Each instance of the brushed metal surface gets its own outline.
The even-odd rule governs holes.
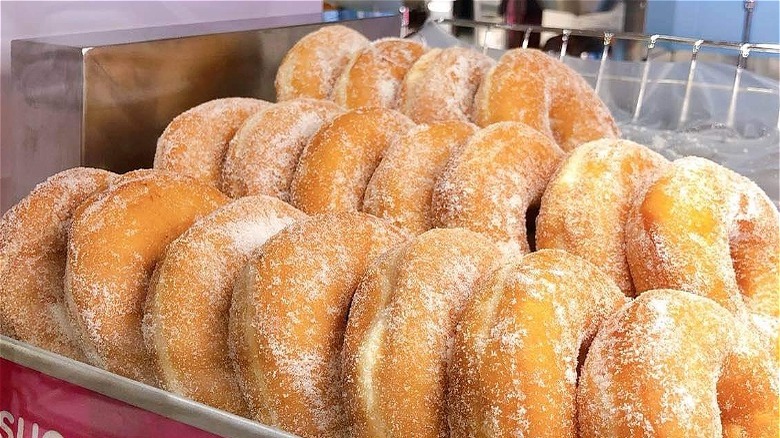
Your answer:
[[[0,211],[6,210],[29,192],[37,184],[56,172],[78,165],[97,167],[119,172],[151,166],[157,138],[173,117],[194,105],[216,98],[234,96],[275,100],[274,77],[283,56],[302,36],[334,21],[325,21],[321,14],[305,15],[92,33],[12,41],[12,111],[3,121],[4,141],[2,148],[3,184],[0,190]],[[337,22],[360,31],[370,39],[400,35],[401,17],[395,14]]]

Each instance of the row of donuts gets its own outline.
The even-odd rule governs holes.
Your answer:
[[[112,371],[303,436],[422,436],[523,435],[554,431],[555,436],[624,436],[638,434],[681,436],[726,431],[742,436],[774,436],[778,431],[777,321],[770,318],[745,319],[741,311],[730,312],[710,299],[674,290],[649,290],[632,301],[597,266],[561,250],[541,250],[526,256],[505,258],[494,243],[478,233],[458,228],[429,230],[413,238],[383,220],[365,214],[344,212],[309,217],[274,197],[250,196],[231,201],[211,186],[161,170],[141,170],[119,176],[95,169],[75,168],[51,177],[2,218],[0,255],[0,321],[6,333]]]
[[[778,211],[766,195],[755,183],[706,159],[691,157],[671,162],[645,147],[626,140],[604,139],[587,143],[566,154],[550,138],[518,122],[500,122],[481,129],[467,122],[449,121],[417,125],[393,109],[365,108],[343,112],[330,102],[301,98],[270,105],[248,118],[229,142],[224,137],[207,139],[206,134],[226,124],[234,98],[206,103],[174,119],[160,139],[155,166],[196,177],[219,159],[200,165],[203,154],[191,153],[171,166],[171,149],[164,148],[170,138],[184,139],[180,150],[201,150],[203,144],[222,144],[227,150],[220,176],[223,190],[230,196],[267,195],[276,197],[309,214],[359,210],[385,219],[414,235],[432,228],[462,227],[487,235],[507,254],[525,254],[532,248],[561,248],[585,258],[606,271],[628,296],[647,289],[668,288],[697,292],[713,298],[730,308],[741,307],[744,300],[752,311],[778,316]],[[708,229],[697,227],[700,222],[716,224]],[[531,213],[539,206],[538,219]]]
[[[395,38],[385,38],[370,42],[358,32],[340,25],[322,28],[305,36],[293,46],[282,61],[276,76],[277,101],[301,98],[330,99],[346,109],[373,107],[396,109],[420,124],[450,120],[469,121],[483,127],[501,121],[520,121],[553,139],[566,151],[588,141],[620,135],[617,125],[604,104],[584,79],[564,63],[534,49],[518,49],[507,51],[498,62],[472,49],[463,47],[429,48],[417,41]]]

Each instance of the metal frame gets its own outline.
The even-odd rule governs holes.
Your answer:
[[[486,43],[489,32],[500,29],[525,32],[522,47],[527,49],[531,33],[551,32],[562,34],[562,44],[558,59],[564,59],[568,41],[571,35],[598,38],[602,39],[604,48],[601,55],[599,68],[595,78],[595,89],[597,94],[601,87],[603,78],[630,80],[636,79],[623,77],[619,78],[604,75],[605,67],[608,60],[608,50],[615,40],[624,40],[645,43],[645,63],[632,118],[633,123],[638,120],[641,113],[646,87],[649,82],[648,78],[652,51],[661,42],[686,45],[691,47],[690,65],[686,81],[666,80],[658,82],[685,84],[685,90],[683,103],[678,122],[679,128],[688,120],[691,92],[693,86],[698,54],[703,47],[734,51],[738,58],[735,75],[731,87],[731,95],[726,125],[733,128],[735,120],[737,99],[739,91],[778,93],[772,89],[751,87],[740,88],[742,74],[751,53],[765,53],[780,56],[780,44],[744,43],[699,39],[658,34],[652,35],[636,33],[571,29],[518,24],[510,24],[471,20],[439,18],[433,23],[475,28],[486,28],[481,46],[484,54],[488,49]],[[780,112],[778,118],[778,129],[780,129]],[[723,87],[709,84],[707,86],[718,88]]]

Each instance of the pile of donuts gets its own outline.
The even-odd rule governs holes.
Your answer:
[[[415,42],[391,38],[372,42],[343,26],[328,26],[303,38],[286,56],[277,74],[277,104],[241,97],[206,102],[174,118],[159,139],[153,168],[121,174],[79,167],[52,176],[6,213],[0,223],[0,333],[189,398],[303,436],[714,436],[775,437],[780,428],[780,212],[755,183],[707,159],[691,157],[670,161],[641,145],[622,139],[606,107],[581,78],[563,64],[535,50],[511,49],[497,63],[465,48],[429,49]]]

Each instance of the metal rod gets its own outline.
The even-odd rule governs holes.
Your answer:
[[[522,48],[526,49],[528,46],[530,39],[530,38],[532,31],[532,27],[531,29],[530,27],[525,30],[524,34],[524,38],[522,44]]]
[[[485,30],[483,37],[482,46],[482,54],[485,55],[487,54],[488,48],[487,42],[489,33],[493,30],[493,26],[488,26]]]
[[[648,80],[650,68],[651,56],[651,52],[655,45],[659,35],[653,35],[647,44],[646,53],[646,58],[639,90],[632,120],[635,122],[638,120],[644,99],[646,87]]]
[[[697,57],[702,45],[703,40],[697,40],[692,47],[691,60],[685,89],[685,93],[677,127],[681,127],[687,121],[691,95],[693,80],[694,79],[697,62]]]
[[[514,24],[508,24],[469,20],[442,18],[438,18],[434,22],[474,28],[492,26],[498,29],[524,31],[531,28],[531,32],[539,32],[568,33],[569,35],[593,37],[599,38],[603,37],[603,32],[601,31],[566,29],[562,28]],[[679,43],[688,45],[692,45],[698,42],[703,47],[715,47],[740,51],[743,43],[725,41],[705,40],[683,37],[664,35],[659,35],[658,39],[674,43]],[[752,52],[756,52],[775,53],[780,54],[780,44],[755,44],[751,43],[750,48]],[[644,34],[625,32],[615,32],[613,38],[624,40],[645,41],[649,40],[650,36]]]
[[[744,3],[745,14],[744,19],[742,35],[742,42],[745,43],[749,42],[750,38],[751,28],[752,22],[755,6],[755,0],[745,0]]]
[[[571,31],[565,28],[562,32],[562,43],[560,51],[559,60],[563,60],[566,54],[568,44],[569,36],[571,33]]]
[[[612,41],[613,33],[609,32],[604,32],[603,39],[603,49],[600,62],[599,68],[597,74],[595,87],[594,88],[597,95],[598,95],[601,87],[603,74],[605,70],[608,57],[608,51]]]
[[[736,109],[739,92],[739,88],[741,81],[741,77],[750,51],[746,44],[744,50],[740,53],[737,64],[728,111],[727,120],[727,126],[731,127],[735,126]]]

